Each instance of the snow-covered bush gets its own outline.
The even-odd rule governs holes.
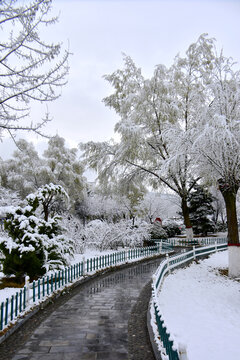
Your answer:
[[[82,235],[84,243],[86,247],[94,248],[99,250],[116,249],[119,247],[129,247],[142,246],[144,240],[149,239],[150,237],[149,225],[145,223],[141,223],[135,226],[132,226],[132,222],[123,220],[117,223],[108,223],[104,221],[98,220],[92,220],[84,229]]]
[[[1,238],[0,247],[5,257],[3,264],[3,272],[8,275],[15,274],[19,279],[26,274],[32,278],[43,275],[47,271],[55,269],[67,264],[68,260],[69,254],[73,252],[73,247],[70,241],[67,241],[62,234],[63,230],[59,224],[60,217],[57,215],[52,215],[50,211],[51,205],[58,196],[68,197],[65,191],[60,185],[49,184],[39,188],[35,194],[31,194],[27,196],[26,201],[27,205],[23,207],[13,207],[11,211],[7,214],[5,222],[5,227],[10,237],[5,238]]]
[[[156,222],[152,224],[151,229],[151,238],[154,239],[167,239],[168,237],[168,235],[166,231],[159,222]]]
[[[149,240],[151,237],[150,231],[151,227],[152,226],[147,223],[142,221],[142,222],[135,221],[135,225],[133,227],[132,224],[132,220],[125,221],[123,220],[117,224],[119,228],[119,229],[122,233],[123,241],[123,246],[130,247],[143,246],[144,242]]]
[[[164,221],[163,222],[163,228],[166,232],[168,236],[169,237],[173,237],[177,235],[180,235],[181,233],[181,229],[179,225],[176,222],[172,221],[168,221],[170,220],[166,221],[166,220]]]
[[[83,232],[83,226],[79,218],[76,217],[69,213],[68,215],[63,217],[61,220],[60,224],[63,229],[64,229],[65,233],[65,237],[74,244],[74,248],[76,253],[83,253],[85,245],[82,232]]]

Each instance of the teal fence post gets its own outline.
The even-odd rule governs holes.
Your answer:
[[[19,307],[19,311],[22,312],[22,298],[23,292],[21,288],[20,290],[20,300]]]
[[[53,275],[51,273],[51,294],[53,291]]]
[[[14,308],[14,297],[12,294],[11,299],[11,311],[10,316],[11,322],[13,320]]]
[[[43,276],[42,281],[42,296],[45,297],[45,279]]]
[[[40,299],[40,292],[41,294],[40,287],[40,279],[38,279],[38,299]]]
[[[35,281],[33,281],[33,302],[35,302]]]
[[[55,290],[57,290],[57,273],[55,272],[54,280],[55,286]]]
[[[67,268],[65,268],[65,286],[67,283]]]
[[[9,298],[6,299],[5,308],[5,327],[8,323],[8,312]]]
[[[15,295],[15,317],[19,316],[18,315],[18,291]]]
[[[47,276],[47,295],[49,295],[49,276]]]
[[[4,316],[4,302],[2,302],[1,305],[1,315],[0,326],[0,330],[3,330],[3,326]]]
[[[26,286],[24,286],[23,295],[23,308],[25,311],[26,305]]]
[[[59,269],[58,274],[58,288],[62,287],[61,286],[61,274]]]

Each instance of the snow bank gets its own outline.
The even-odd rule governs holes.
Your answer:
[[[228,264],[228,252],[225,251],[214,254],[208,259],[201,261],[200,264],[193,264],[189,267],[185,269],[176,270],[164,280],[163,286],[159,296],[159,304],[170,334],[174,335],[178,343],[182,343],[187,345],[188,360],[236,360],[240,358],[240,350],[239,346],[240,332],[240,309],[239,305],[240,297],[240,283],[223,276],[219,275],[218,268],[226,268]]]
[[[6,298],[11,298],[11,296],[16,294],[20,289],[18,288],[5,288],[0,290],[0,305],[3,302],[5,302]]]

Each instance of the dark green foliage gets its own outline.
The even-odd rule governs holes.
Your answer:
[[[210,219],[213,217],[214,211],[212,204],[213,200],[213,196],[201,185],[195,185],[192,193],[188,196],[189,208],[190,218],[193,228],[194,233],[204,235],[206,236],[209,232],[215,232],[215,227],[214,222]]]
[[[167,225],[163,225],[163,228],[166,232],[169,238],[172,237],[176,237],[174,236],[179,235],[181,234],[181,230],[178,224],[174,223],[176,222],[173,222],[169,223]]]
[[[14,274],[18,281],[24,281],[24,277],[27,273],[31,280],[41,276],[45,273],[45,269],[42,267],[44,259],[43,252],[33,252],[23,253],[21,258],[18,251],[12,250],[11,254],[7,254],[7,255],[3,263],[3,271],[5,275],[10,275]]]

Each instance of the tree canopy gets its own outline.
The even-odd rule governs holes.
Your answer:
[[[120,137],[120,142],[93,143],[81,144],[87,164],[98,171],[99,179],[117,179],[122,176],[126,182],[129,178],[137,183],[142,181],[155,188],[163,185],[180,196],[182,203],[182,207],[186,228],[192,229],[188,211],[187,198],[194,185],[200,178],[194,170],[195,165],[190,154],[190,146],[187,138],[190,130],[194,128],[200,119],[204,107],[210,102],[206,88],[214,57],[214,41],[205,35],[201,35],[195,44],[190,45],[184,58],[177,56],[169,69],[162,65],[157,65],[151,79],[145,79],[141,71],[129,56],[124,55],[124,68],[116,71],[110,75],[106,75],[105,79],[112,85],[114,93],[103,100],[107,107],[113,108],[120,117],[115,127],[115,131]]]

